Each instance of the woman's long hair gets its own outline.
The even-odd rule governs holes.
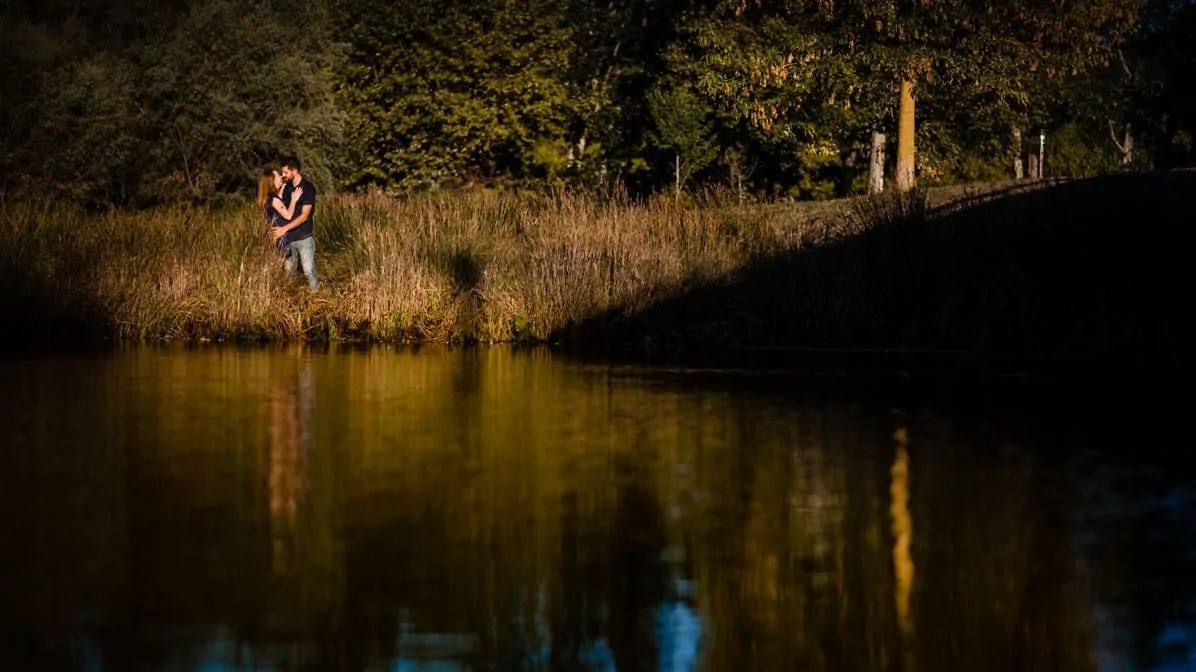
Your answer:
[[[275,194],[274,183],[274,170],[264,170],[261,175],[258,188],[256,201],[259,209],[264,210]]]

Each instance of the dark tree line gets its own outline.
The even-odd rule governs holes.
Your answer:
[[[1196,6],[1187,0],[1008,0],[598,0],[310,0],[5,0],[0,6],[0,190],[7,197],[45,196],[89,204],[147,205],[172,201],[213,201],[246,191],[254,172],[283,154],[298,153],[322,183],[341,188],[381,187],[396,194],[479,185],[510,188],[562,185],[600,189],[620,182],[635,193],[708,185],[728,186],[746,196],[819,198],[864,190],[874,132],[886,133],[886,174],[897,186],[1014,177],[1018,164],[1036,156],[1040,131],[1047,132],[1047,174],[1069,175],[1189,165],[1193,159]]]

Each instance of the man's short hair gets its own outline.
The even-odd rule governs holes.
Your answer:
[[[296,157],[292,156],[284,159],[282,163],[282,167],[297,171],[302,171],[300,160]]]

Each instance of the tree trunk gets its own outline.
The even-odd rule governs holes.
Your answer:
[[[1038,155],[1032,153],[1028,155],[1029,173],[1029,177],[1031,180],[1035,180],[1039,179],[1039,170]]]
[[[899,111],[899,120],[897,158],[896,187],[900,192],[906,192],[912,190],[915,186],[915,110],[914,83],[911,78],[905,78],[901,84],[901,93]]]
[[[1024,177],[1024,173],[1022,157],[1021,153],[1022,149],[1022,134],[1021,129],[1014,127],[1013,132],[1014,162],[1013,165],[1015,175],[1015,179],[1021,181]]]
[[[1119,142],[1115,129],[1114,122],[1109,119],[1109,129],[1112,140],[1122,154],[1122,168],[1127,170],[1132,167],[1133,159],[1134,139],[1132,131],[1132,125],[1127,122],[1124,127],[1123,138]]]
[[[1134,139],[1132,132],[1132,125],[1126,122],[1124,133],[1124,140],[1122,144],[1123,160],[1123,167],[1127,169],[1131,168],[1133,163]]]
[[[1039,135],[1040,142],[1039,145],[1039,153],[1037,163],[1037,179],[1042,180],[1045,178],[1045,133]]]
[[[675,201],[679,198],[681,183],[681,161],[679,153],[675,153]]]
[[[886,135],[877,131],[873,131],[872,136],[867,194],[873,195],[882,193],[884,188],[884,168]]]
[[[570,167],[576,168],[580,168],[583,162],[587,145],[587,135],[584,131],[575,144],[575,148],[570,150]]]
[[[850,144],[844,144],[839,146],[840,168],[836,182],[836,196],[846,196],[851,195],[856,174],[856,166],[860,153],[857,148]]]

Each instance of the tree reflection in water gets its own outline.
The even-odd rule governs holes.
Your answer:
[[[747,669],[866,670],[1026,670],[1169,669],[1190,663],[1196,566],[1192,478],[1177,469],[1150,474],[1138,453],[1108,445],[1106,428],[1013,406],[903,401],[895,423],[888,398],[871,402],[855,389],[802,395],[802,383],[728,374],[708,376],[575,365],[537,351],[233,350],[145,350],[19,368],[0,380],[0,402],[17,416],[7,470],[0,472],[1,531],[11,551],[0,558],[8,609],[4,610],[3,669],[403,669],[702,670]],[[72,422],[38,416],[71,400]]]
[[[910,600],[914,579],[914,565],[910,548],[913,532],[909,506],[910,490],[909,449],[909,432],[905,427],[899,427],[894,433],[896,453],[891,471],[892,482],[890,487],[891,501],[890,507],[891,531],[894,540],[893,561],[895,572],[895,603],[901,638],[900,645],[903,655],[903,672],[913,672],[915,667],[913,651],[914,631],[910,606]]]
[[[270,374],[271,387],[268,395],[269,413],[269,491],[273,568],[276,573],[284,575],[290,573],[294,559],[300,500],[306,488],[306,458],[311,446],[311,428],[314,399],[314,383],[310,361],[280,360]]]

